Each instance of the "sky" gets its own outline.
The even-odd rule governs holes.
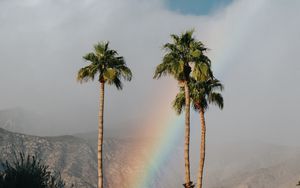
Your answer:
[[[99,84],[95,82],[80,84],[76,82],[76,72],[86,64],[81,57],[92,50],[93,45],[99,41],[109,40],[112,48],[117,50],[125,59],[133,74],[133,80],[124,84],[124,90],[118,91],[112,87],[107,87],[105,99],[105,124],[114,129],[123,130],[130,126],[142,127],[151,126],[151,122],[145,123],[145,119],[156,118],[160,112],[165,110],[167,115],[172,114],[171,103],[177,92],[176,82],[172,78],[152,79],[155,66],[159,64],[163,55],[162,45],[170,40],[170,34],[179,34],[191,28],[195,28],[195,37],[200,40],[210,49],[207,55],[211,58],[215,74],[225,85],[224,97],[225,107],[223,112],[212,106],[207,113],[208,138],[240,140],[244,138],[279,144],[290,145],[300,142],[298,134],[300,130],[298,115],[298,105],[300,101],[300,90],[297,82],[300,78],[300,66],[298,62],[298,52],[300,48],[300,28],[299,15],[300,1],[296,0],[250,0],[192,1],[134,0],[0,0],[0,109],[19,107],[35,112],[56,122],[51,128],[45,126],[45,131],[50,129],[56,134],[68,134],[96,130],[97,120]],[[199,119],[197,113],[192,113],[192,129],[198,132]]]
[[[191,0],[187,1],[179,0],[166,0],[165,3],[166,8],[167,8],[170,10],[175,11],[182,14],[191,15],[205,15],[214,13],[217,9],[222,8],[225,6],[226,6],[232,2],[232,0],[209,0],[211,1],[205,0]]]

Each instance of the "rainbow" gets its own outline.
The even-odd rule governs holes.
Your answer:
[[[178,138],[181,138],[182,130],[182,125],[184,124],[184,120],[181,116],[177,117],[173,114],[163,121],[155,128],[156,130],[154,131],[152,126],[151,132],[155,132],[158,136],[156,138],[153,142],[149,144],[147,148],[151,154],[145,161],[145,166],[142,174],[138,174],[133,177],[133,181],[130,186],[130,188],[150,188],[151,181],[154,179],[156,173],[166,161],[168,157],[172,153],[172,148],[176,145]]]
[[[145,151],[137,150],[131,154],[133,166],[136,166],[135,162],[142,162],[142,168],[132,174],[128,175],[128,180],[127,184],[129,188],[151,188],[151,184],[157,173],[165,164],[167,162],[168,156],[172,156],[172,153],[177,146],[177,145],[181,143],[180,140],[182,137],[182,131],[184,131],[184,118],[181,116],[177,116],[171,107],[171,101],[175,96],[178,88],[174,85],[169,90],[168,95],[164,94],[158,102],[153,105],[153,110],[150,116],[143,121],[143,127],[141,127],[141,130],[137,130],[139,136],[144,136],[144,138],[150,138],[144,140],[146,144],[142,146],[147,150]],[[162,106],[158,109],[154,107],[158,105]]]
[[[143,168],[142,173],[133,175],[130,179],[130,188],[151,188],[151,183],[154,179],[155,175],[162,166],[170,156],[173,148],[174,148],[183,134],[184,129],[182,129],[184,125],[184,120],[183,116],[177,116],[173,113],[169,111],[165,108],[158,112],[153,114],[159,114],[160,119],[155,116],[158,120],[151,125],[145,126],[147,127],[145,131],[146,132],[154,133],[154,135],[158,135],[158,139],[155,140],[148,143],[147,149],[149,150],[150,156],[146,158],[141,157],[138,161],[144,161],[145,165],[144,170]],[[233,33],[228,31],[221,33],[218,30],[218,36],[223,40],[216,41],[215,45],[208,45],[215,49],[223,49],[222,53],[213,54],[209,54],[212,58],[212,62],[218,62],[218,64],[213,64],[213,69],[216,74],[219,75],[228,69],[232,63],[230,57],[238,51],[237,47],[240,46],[235,43],[232,43],[233,37],[238,41],[242,41],[244,30],[238,30]],[[251,10],[248,10],[246,19],[250,21],[255,14],[266,1],[260,1],[256,6],[250,6]],[[242,22],[238,24],[240,24],[242,29],[245,26],[246,22]],[[211,32],[215,34],[207,38],[214,39],[217,33]],[[169,101],[170,104],[170,98],[165,98],[164,101]],[[153,119],[148,119],[150,120],[145,122],[153,122]],[[172,91],[175,95],[178,91]],[[169,109],[170,105],[166,105]],[[231,37],[228,37],[229,32]]]

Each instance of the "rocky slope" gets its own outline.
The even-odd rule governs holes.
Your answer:
[[[299,148],[280,146],[262,143],[240,143],[238,144],[231,144],[231,147],[225,147],[217,151],[212,151],[208,154],[206,184],[210,188],[291,188],[295,188],[296,183],[300,180],[300,152]],[[242,148],[240,144],[242,144]]]
[[[42,137],[32,136],[10,132],[0,128],[0,159],[5,160],[9,160],[14,158],[16,152],[23,152],[27,154],[35,155],[41,159],[52,169],[59,171],[66,182],[68,186],[74,185],[75,187],[79,187],[86,188],[95,187],[96,171],[95,151],[89,146],[87,142],[82,139],[71,136],[51,137]]]
[[[247,147],[247,144],[243,144],[244,148],[239,148],[237,145],[231,148],[213,148],[208,151],[205,183],[207,188],[284,188],[295,187],[295,185],[300,178],[300,152],[296,149],[262,144],[256,147]],[[82,134],[76,136],[42,137],[32,136],[10,132],[0,128],[0,159],[12,159],[15,151],[21,151],[27,153],[34,154],[42,159],[53,169],[60,171],[68,186],[74,185],[74,187],[85,188],[91,188],[96,187],[96,140],[95,136]],[[147,164],[142,159],[146,160],[149,153],[147,150],[147,143],[145,140],[106,138],[104,143],[105,153],[105,183],[107,188],[128,188],[133,186],[131,177],[143,177]],[[162,163],[163,167],[157,170],[153,177],[145,188],[161,188],[178,187],[182,182],[182,171],[181,148],[176,148],[172,155],[166,162]],[[192,172],[196,175],[196,168]]]
[[[295,185],[300,179],[300,149],[295,147],[278,146],[264,143],[246,142],[225,142],[217,140],[214,144],[210,139],[207,148],[206,175],[204,181],[206,188],[283,188],[296,187]],[[73,136],[42,137],[10,132],[14,131],[28,132],[25,128],[35,128],[40,121],[34,119],[34,115],[25,113],[21,111],[0,111],[0,127],[4,127],[12,131],[8,131],[0,128],[0,160],[12,159],[15,152],[21,151],[29,154],[33,154],[44,160],[51,168],[61,172],[63,178],[69,186],[73,185],[77,188],[92,188],[96,187],[97,164],[96,159],[97,132],[80,134]],[[133,187],[134,182],[144,178],[144,176],[149,167],[147,162],[152,156],[149,150],[147,139],[114,136],[107,131],[104,143],[104,160],[105,182],[106,188],[160,188],[181,187],[183,180],[183,169],[182,148],[178,146],[173,147],[169,158],[160,164],[160,168],[155,169],[147,184],[142,187]],[[193,154],[191,160],[192,164],[192,175],[197,174],[198,156]],[[197,151],[197,148],[193,148],[192,151]]]
[[[40,158],[53,169],[60,172],[68,187],[72,185],[77,188],[92,188],[96,187],[97,174],[96,151],[94,139],[85,139],[73,136],[43,137],[33,136],[10,132],[0,128],[0,160],[8,160],[13,158],[16,152],[23,152],[29,154],[33,154]],[[146,163],[142,159],[147,159],[149,153],[147,150],[147,141],[131,139],[119,139],[105,138],[104,145],[105,154],[104,155],[105,187],[110,188],[126,188],[132,187],[137,178],[145,176]],[[181,179],[173,177],[177,170],[176,167],[179,160],[175,155],[172,160],[168,160],[166,168],[160,169],[157,171],[153,180],[148,183],[147,188],[157,187],[158,188],[173,187],[181,183]],[[172,174],[168,173],[172,165],[174,168]]]

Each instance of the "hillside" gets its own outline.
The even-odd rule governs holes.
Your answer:
[[[94,143],[92,146],[84,139],[72,136],[44,137],[33,136],[10,132],[0,128],[0,159],[4,160],[13,158],[16,151],[26,152],[24,153],[34,154],[45,161],[51,168],[61,172],[62,177],[66,182],[68,186],[74,185],[75,187],[86,188],[91,188],[96,187],[96,166],[96,151]],[[145,164],[139,159],[143,158],[147,159],[148,152],[146,146],[147,142],[128,139],[121,140],[106,138],[104,142],[104,148],[105,152],[104,157],[105,162],[104,166],[105,170],[105,183],[107,188],[123,187],[125,188],[132,184],[132,177],[137,177],[144,174]],[[167,167],[158,171],[154,180],[149,182],[149,188],[152,187],[162,188],[177,185],[181,183],[180,179],[176,179],[173,174],[167,173],[170,168]],[[178,158],[174,156],[174,160],[167,161],[169,166],[177,166]],[[172,173],[176,173],[175,169]],[[137,155],[132,155],[133,153]]]
[[[251,141],[238,141],[208,140],[206,167],[206,175],[204,181],[206,188],[283,188],[294,187],[300,178],[300,149],[296,147],[289,147]],[[21,151],[27,153],[36,155],[42,159],[53,169],[60,171],[67,184],[82,188],[92,188],[96,187],[96,180],[97,166],[96,159],[97,131],[69,136],[44,137],[28,135],[14,132],[29,132],[25,128],[30,127],[30,123],[34,124],[31,128],[38,126],[39,118],[35,119],[33,114],[29,114],[20,110],[11,110],[9,111],[0,111],[0,126],[12,130],[10,131],[0,128],[0,159],[4,160],[13,158],[15,152]],[[160,168],[155,168],[151,175],[147,174],[149,169],[148,162],[152,155],[149,149],[148,142],[156,138],[140,138],[115,136],[121,134],[120,130],[116,135],[111,130],[107,132],[104,142],[104,159],[105,183],[107,188],[137,188],[132,186],[136,182],[137,182],[145,176],[150,177],[146,188],[162,188],[177,187],[183,183],[183,158],[181,145],[173,148],[167,159],[160,164]],[[192,169],[192,174],[196,176],[197,172],[198,157],[196,152],[191,155]],[[192,148],[193,152],[197,151],[197,148]]]
[[[33,154],[42,159],[43,159],[50,168],[61,172],[63,178],[68,185],[74,184],[75,187],[80,187],[87,188],[94,187],[95,183],[96,175],[94,172],[96,171],[96,164],[95,157],[96,155],[93,149],[82,139],[71,136],[49,137],[41,137],[24,135],[24,134],[13,133],[0,128],[0,150],[1,152],[0,159],[4,160],[13,158],[16,152],[23,152],[29,154]]]

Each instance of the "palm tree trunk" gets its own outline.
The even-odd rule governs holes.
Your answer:
[[[188,83],[186,80],[184,84],[185,92],[185,143],[184,150],[185,168],[185,186],[186,188],[190,188],[191,184],[190,177],[190,163],[189,154],[190,136],[190,95],[189,90]]]
[[[200,154],[199,171],[198,177],[197,180],[197,188],[202,188],[203,178],[204,167],[205,157],[206,138],[206,128],[205,121],[204,112],[203,108],[200,108],[200,112],[201,128],[201,137]]]
[[[101,82],[100,85],[100,104],[99,109],[98,126],[98,158],[97,156],[98,162],[98,188],[103,188],[103,149],[103,124],[104,106],[104,82]]]

